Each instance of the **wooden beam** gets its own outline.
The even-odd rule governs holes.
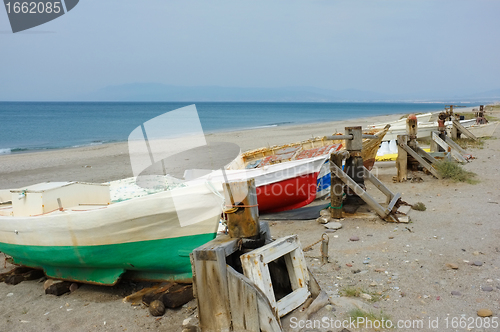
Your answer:
[[[445,136],[445,142],[453,148],[460,152],[463,155],[470,155],[470,153],[469,153],[458,145],[458,144],[451,139],[449,137]]]
[[[226,257],[238,250],[238,243],[239,239],[234,239],[227,236],[219,236],[219,237],[197,248],[193,252],[193,282],[196,286],[196,296],[197,300],[200,325],[201,331],[229,331],[231,328],[231,319],[229,302],[229,291],[226,270]]]
[[[331,218],[339,219],[343,217],[343,207],[342,209],[343,201],[343,183],[341,179],[335,175],[336,174],[331,173],[331,183],[330,194],[331,198],[330,205],[330,210]],[[340,167],[342,166],[343,155],[335,153],[330,155],[330,162]]]
[[[457,120],[453,120],[452,123],[453,127],[455,128],[463,134],[468,137],[474,140],[475,141],[479,140],[478,139],[475,135],[466,128]]]
[[[467,163],[467,161],[462,155],[455,147],[448,145],[449,141],[453,142],[456,145],[453,141],[446,136],[445,135],[445,139],[447,138],[450,140],[447,142],[443,141],[434,131],[432,134],[432,140],[434,141],[442,147],[447,152],[451,153],[452,157],[456,159],[458,162],[463,163]],[[459,149],[463,151],[461,148]]]
[[[414,158],[425,168],[438,179],[441,179],[441,177],[438,173],[436,169],[433,168],[431,164],[427,163],[424,159],[413,150],[405,143],[401,145],[404,150]]]
[[[399,182],[403,182],[407,180],[408,166],[407,164],[408,160],[407,152],[402,147],[402,143],[406,144],[408,137],[407,135],[399,135],[397,136],[398,144],[398,154],[396,162],[397,172],[397,181]]]
[[[331,164],[331,171],[338,177],[357,195],[371,207],[374,209],[376,213],[384,219],[387,215],[385,209],[377,202],[353,180],[337,166],[335,164]]]
[[[380,180],[376,177],[365,167],[363,167],[364,169],[364,174],[365,178],[373,184],[378,189],[383,193],[386,195],[386,203],[388,203],[393,199],[394,195]]]
[[[436,161],[434,157],[418,146],[416,148],[416,152],[423,157],[427,159],[427,161],[431,163],[432,164],[434,164]]]

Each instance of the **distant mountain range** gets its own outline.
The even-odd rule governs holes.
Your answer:
[[[130,83],[132,84],[114,85],[105,87],[83,95],[72,96],[71,100],[86,101],[146,101],[157,102],[161,101],[234,102],[368,102],[409,101],[446,102],[450,101],[457,102],[488,102],[500,100],[500,89],[466,95],[457,95],[441,94],[433,92],[427,92],[393,95],[353,89],[337,90],[331,90],[312,87],[255,88],[224,87],[216,86],[176,86],[157,83]]]

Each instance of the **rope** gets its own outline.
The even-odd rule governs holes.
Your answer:
[[[321,242],[322,240],[323,242],[323,236],[320,238],[321,239],[308,246],[302,249],[304,253],[305,252],[308,251],[315,245]]]
[[[225,205],[225,208],[230,208],[226,210],[223,210],[223,213],[228,214],[234,213],[241,207],[245,208],[254,207],[258,206],[258,204],[254,204],[256,205]]]

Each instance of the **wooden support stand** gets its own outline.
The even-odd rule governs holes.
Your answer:
[[[444,135],[444,140],[439,136],[437,132],[432,132],[432,141],[439,145],[441,147],[447,152],[451,154],[454,159],[461,163],[467,163],[467,160],[471,158],[471,155],[464,150],[450,138]]]
[[[224,188],[225,202],[232,202],[226,205],[227,211],[227,222],[229,235],[233,238],[248,238],[258,236],[259,232],[259,217],[255,181],[253,178],[246,181],[238,182],[232,182],[224,183]]]
[[[385,208],[381,205],[339,167],[334,162],[329,166],[333,175],[337,177],[353,191],[358,196],[367,204],[384,220],[392,222],[399,222],[398,218],[392,214],[393,210],[397,204],[401,196],[400,194],[394,194],[381,182],[364,167],[363,166],[364,179],[373,183],[381,192],[385,194],[387,198],[388,206]]]
[[[344,185],[343,181],[332,173],[331,179],[330,196],[331,197],[330,208],[331,218],[339,219],[343,217],[343,203]],[[345,156],[338,153],[330,155],[330,163],[335,165],[340,168],[342,168],[342,162]]]
[[[457,120],[453,120],[452,122],[452,126],[451,135],[453,139],[455,139],[459,138],[460,133],[463,134],[469,138],[474,139],[472,140],[477,141],[478,139],[475,135],[466,128]]]

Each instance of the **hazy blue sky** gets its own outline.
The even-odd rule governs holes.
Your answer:
[[[186,86],[213,85],[235,87],[266,87],[311,86],[329,89],[345,89],[350,88],[386,93],[405,93],[419,91],[431,91],[460,93],[485,91],[500,88],[500,1],[461,0],[438,1],[350,1],[253,1],[82,0],[72,11],[53,21],[24,32],[12,35],[5,10],[0,7],[0,100],[27,99],[63,99],[110,85],[139,82],[153,82]]]

